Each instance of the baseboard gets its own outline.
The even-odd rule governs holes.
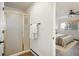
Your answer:
[[[32,49],[30,49],[30,50],[34,56],[40,56]]]

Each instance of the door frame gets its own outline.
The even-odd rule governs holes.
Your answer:
[[[28,14],[23,14],[23,39],[22,43],[24,43],[25,37],[25,27],[29,27],[30,30],[30,27],[30,15]],[[25,19],[26,21],[25,16],[29,16],[29,25],[26,26],[25,21]],[[30,48],[30,31],[29,32],[29,48],[28,51]],[[23,50],[26,50],[24,48],[24,44],[22,44]]]
[[[56,2],[53,2],[53,38],[52,36],[53,42],[53,56],[56,56]]]

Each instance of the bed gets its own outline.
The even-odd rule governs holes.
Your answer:
[[[56,37],[56,44],[61,46],[65,47],[70,43],[74,41],[73,36],[71,35],[61,34],[57,34]]]

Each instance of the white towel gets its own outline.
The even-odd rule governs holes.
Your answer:
[[[37,24],[32,24],[32,27],[31,25],[32,28],[31,27],[32,31],[33,33],[37,33]]]
[[[31,34],[30,38],[33,39],[37,39],[38,35],[37,34],[37,24],[32,24],[30,29],[31,31],[30,36]]]

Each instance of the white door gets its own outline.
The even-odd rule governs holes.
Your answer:
[[[54,29],[55,31],[55,25],[54,27],[55,21],[54,22],[55,18],[55,12],[54,8],[55,6],[53,2],[46,2],[48,3],[44,2],[45,3],[41,2],[42,3],[36,3],[32,6],[31,10],[30,14],[31,12],[31,16],[30,19],[31,17],[30,22],[32,24],[30,28],[30,48],[39,55],[42,56],[51,56],[55,55],[54,51],[55,53],[55,43],[53,39],[55,33]],[[38,32],[38,39],[34,39],[34,33],[33,35],[34,30],[31,29],[33,29],[32,25],[34,24],[38,24],[36,23],[40,23],[39,28],[38,26],[39,30],[37,30]]]
[[[2,56],[4,52],[4,41],[3,43],[4,39],[4,35],[3,33],[4,27],[4,10],[3,12],[4,3],[0,2],[0,56]]]
[[[23,32],[23,16],[20,14],[13,12],[11,13],[5,12],[6,26],[6,35],[5,44],[6,42],[5,47],[5,55],[9,55],[14,54],[18,52],[22,51],[22,46]]]

